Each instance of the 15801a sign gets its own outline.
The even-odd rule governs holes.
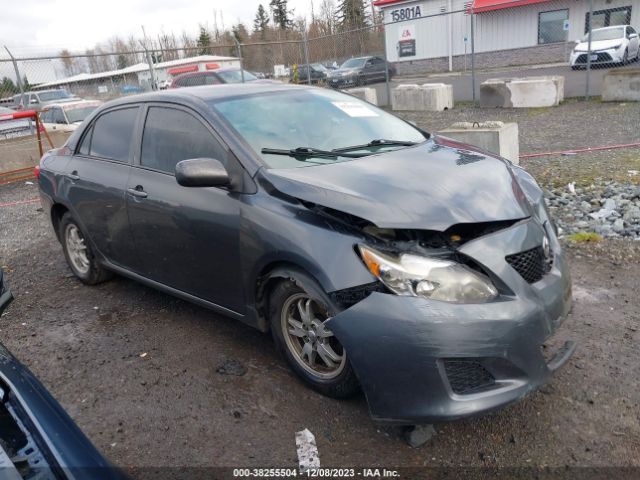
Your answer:
[[[392,21],[396,22],[400,21],[409,20],[421,17],[421,6],[414,6],[410,7],[395,9],[390,11]]]

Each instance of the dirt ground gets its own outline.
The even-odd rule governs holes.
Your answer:
[[[640,303],[636,295],[640,279],[640,258],[632,256],[622,263],[581,249],[567,248],[574,285],[574,309],[565,326],[579,346],[573,358],[543,389],[521,402],[489,416],[435,426],[437,434],[421,448],[413,449],[402,440],[400,429],[378,428],[371,422],[363,396],[345,402],[325,398],[303,386],[276,354],[270,337],[241,324],[120,277],[96,287],[84,286],[72,276],[48,221],[36,202],[37,186],[22,183],[0,186],[0,261],[16,299],[0,320],[0,340],[40,378],[94,443],[114,463],[125,468],[194,466],[297,467],[294,432],[307,428],[315,434],[322,466],[393,467],[548,467],[559,473],[568,467],[640,466]],[[215,371],[228,358],[241,362],[248,370],[244,376],[223,375]],[[523,151],[558,148],[560,144],[531,145],[525,142]],[[625,249],[625,243],[605,243],[598,248]],[[483,470],[474,468],[466,476],[480,475]]]

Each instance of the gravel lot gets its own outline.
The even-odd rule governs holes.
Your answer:
[[[545,388],[520,403],[486,417],[435,426],[437,435],[421,448],[411,449],[402,439],[399,429],[380,429],[371,423],[363,397],[345,401],[328,400],[303,386],[276,355],[270,337],[227,319],[122,278],[94,287],[85,287],[73,278],[47,220],[34,202],[0,207],[0,264],[5,270],[16,300],[0,320],[0,338],[46,385],[101,451],[124,468],[197,466],[296,467],[294,433],[306,427],[316,435],[322,466],[397,467],[548,467],[559,476],[566,467],[640,466],[640,305],[637,299],[640,257],[634,249],[639,242],[611,238],[597,244],[567,244],[574,284],[574,310],[564,327],[579,346],[574,358]],[[465,107],[429,116],[405,115],[432,131],[459,120],[514,120],[520,123],[522,153],[640,140],[635,119],[640,118],[640,105],[568,104],[550,111],[487,111]],[[522,163],[545,181],[573,182],[588,168],[594,177],[613,178],[639,157],[628,150],[608,152],[599,160],[587,155],[539,159]],[[22,183],[0,186],[0,204],[28,201],[37,197],[37,186]],[[238,360],[248,371],[243,376],[217,374],[216,369],[228,359]],[[482,469],[465,470],[465,477],[482,476]],[[145,471],[131,470],[135,476],[144,477]],[[607,124],[607,136],[597,126]]]

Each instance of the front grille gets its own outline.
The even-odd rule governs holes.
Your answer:
[[[492,388],[495,384],[495,380],[492,374],[483,367],[478,361],[471,359],[445,359],[443,362],[445,371],[449,382],[454,393],[462,395],[481,392]]]
[[[551,262],[545,260],[543,249],[542,247],[536,247],[531,249],[505,257],[506,261],[521,275],[523,279],[529,283],[534,283],[542,279],[551,269]]]
[[[597,60],[592,61],[592,63],[599,62],[604,63],[611,62],[612,58],[609,53],[601,52],[597,54]],[[576,60],[576,63],[586,64],[587,62],[587,54],[580,54]]]

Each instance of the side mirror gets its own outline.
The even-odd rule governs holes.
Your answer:
[[[30,102],[30,104],[35,104],[39,103],[37,99],[31,99]]]
[[[219,160],[208,158],[198,158],[180,161],[176,164],[175,171],[176,180],[179,185],[187,187],[212,187],[229,185],[230,179],[227,171]]]
[[[639,35],[637,33],[633,33],[631,34],[630,34],[628,38],[631,39],[638,38]]]

